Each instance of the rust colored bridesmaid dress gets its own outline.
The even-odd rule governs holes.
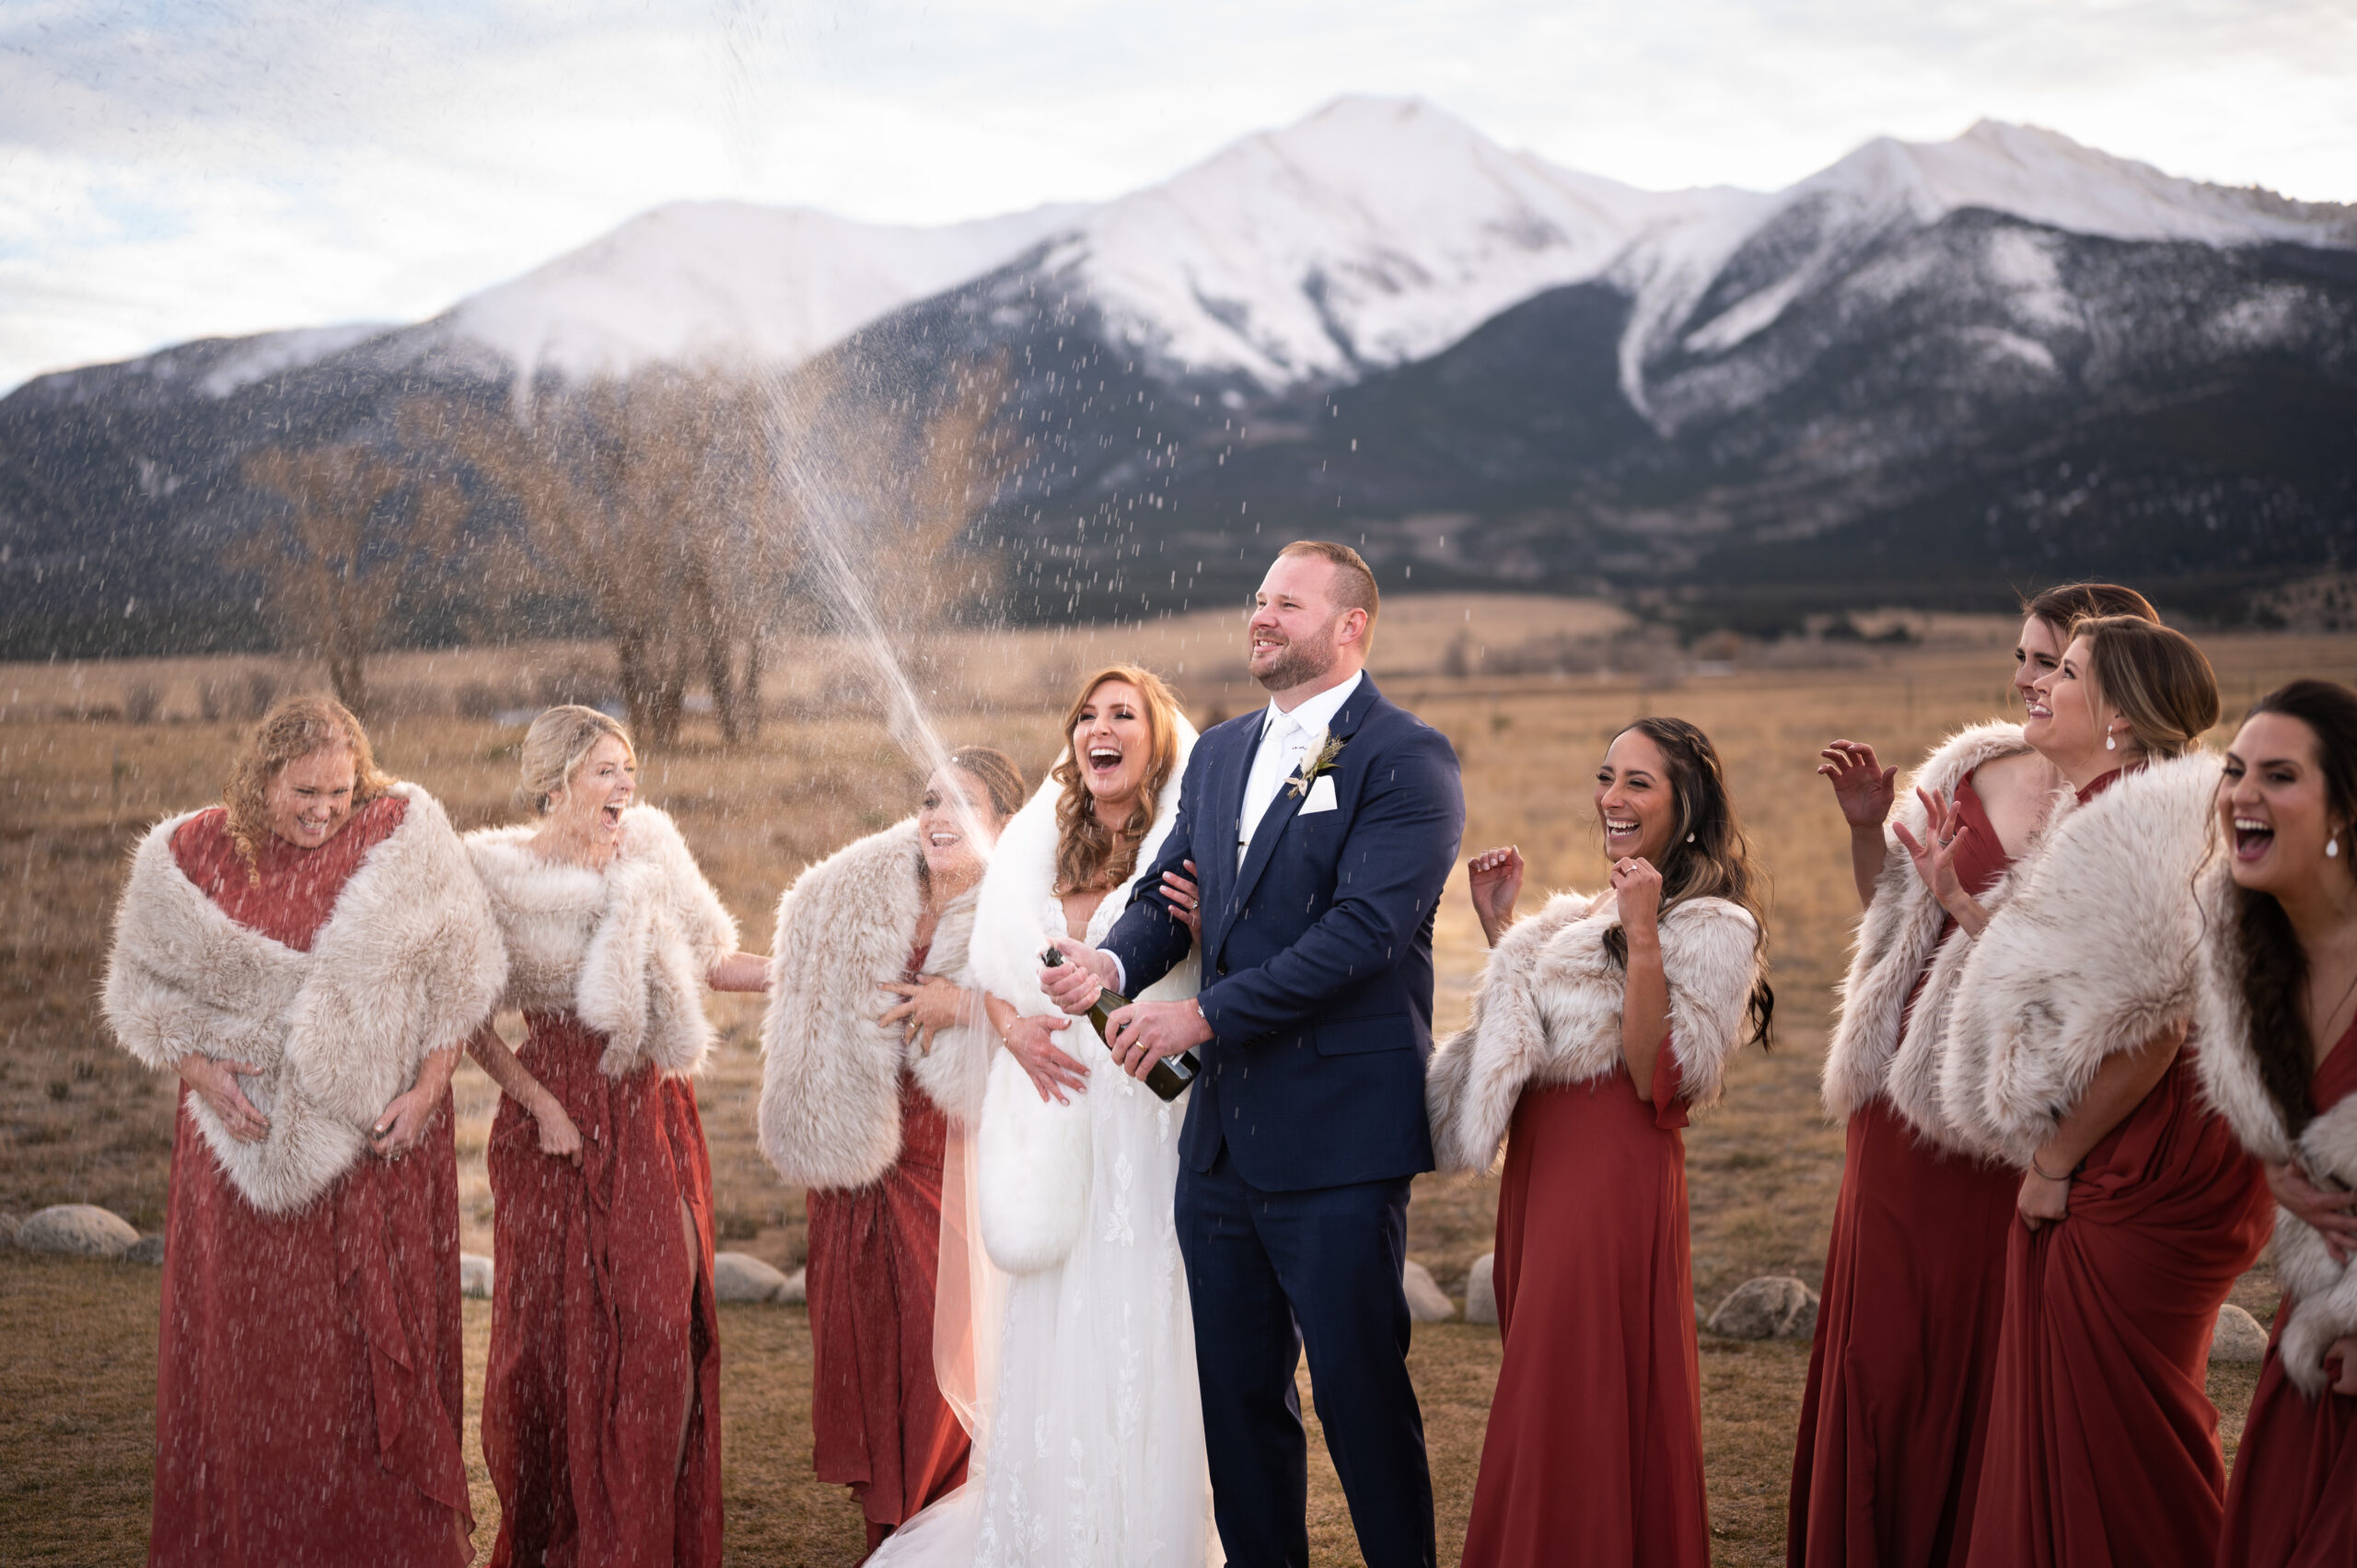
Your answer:
[[[1498,1201],[1494,1279],[1504,1353],[1484,1443],[1463,1559],[1464,1568],[1522,1568],[1576,1563],[1585,1568],[1704,1568],[1710,1561],[1682,1132],[1687,1121],[1676,1062],[1666,1041],[1658,1056],[1652,1100],[1640,1099],[1625,1067],[1592,1083],[1524,1089],[1511,1121]]]
[[[1926,1141],[1879,1095],[1848,1120],[1843,1173],[1831,1235],[1793,1472],[1786,1547],[1790,1568],[1944,1568],[1969,1536],[2003,1312],[2005,1249],[2020,1179],[2017,1172],[1939,1148]],[[1958,848],[1957,872],[1968,892],[1982,895],[2010,865],[1984,806],[1968,778],[1956,791],[1956,804],[1972,830]]]
[[[2136,1109],[2091,1151],[2071,1185],[2068,1217],[2032,1231],[2016,1217],[2007,1244],[2006,1300],[1987,1446],[1968,1562],[1979,1568],[2206,1568],[2217,1557],[2225,1476],[2215,1413],[2206,1396],[2208,1349],[2216,1310],[2270,1238],[2273,1208],[2258,1167],[2219,1116],[2203,1103],[2190,1042]],[[2112,773],[2080,793],[2086,800],[2119,776]]]
[[[176,1121],[163,1278],[157,1411],[157,1466],[148,1562],[156,1565],[247,1564],[254,1568],[341,1568],[365,1540],[367,1562],[409,1568],[455,1568],[473,1557],[459,1532],[472,1524],[460,1439],[463,1405],[453,1109],[447,1097],[418,1149],[399,1162],[365,1155],[320,1198],[291,1214],[261,1214],[231,1183],[185,1109]],[[361,807],[332,840],[308,851],[271,836],[257,847],[255,882],[234,847],[219,807],[197,815],[172,838],[179,868],[233,920],[289,947],[308,951],[366,853],[400,826],[407,802],[383,797]]]
[[[500,1568],[704,1568],[721,1562],[722,1517],[718,1327],[711,1283],[714,1246],[711,1170],[691,1084],[645,1066],[617,1081],[598,1068],[607,1041],[573,1015],[528,1014],[524,1063],[563,1105],[584,1139],[581,1167],[540,1152],[536,1121],[516,1100],[503,1097],[488,1148],[497,1264],[482,1421],[484,1455],[504,1510],[493,1562]],[[681,1203],[693,1218],[693,1240],[682,1232]]]
[[[2311,1401],[2285,1375],[2271,1342],[2244,1428],[2228,1492],[2218,1562],[2224,1568],[2323,1568],[2357,1562],[2357,1399],[2328,1389]],[[2357,1023],[2353,1023],[2318,1066],[2311,1086],[2318,1114],[2357,1091]],[[2287,1295],[2275,1318],[2277,1337],[2295,1304]],[[2328,1362],[2328,1370],[2337,1382],[2340,1365]]]

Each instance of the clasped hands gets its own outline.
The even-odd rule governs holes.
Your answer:
[[[1213,1032],[1194,1000],[1162,1002],[1132,1002],[1109,1014],[1107,1044],[1119,1066],[1132,1077],[1143,1079],[1156,1063],[1210,1040]],[[1067,1015],[1084,1016],[1118,978],[1109,954],[1061,936],[1053,944],[1065,959],[1064,965],[1037,970],[1041,990]]]

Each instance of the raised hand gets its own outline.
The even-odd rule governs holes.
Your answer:
[[[1515,845],[1489,849],[1473,857],[1468,864],[1468,890],[1490,947],[1493,947],[1513,920],[1513,913],[1525,877],[1526,865]]]
[[[242,1062],[226,1059],[211,1059],[192,1051],[180,1058],[175,1067],[180,1076],[212,1109],[232,1138],[244,1144],[262,1141],[269,1132],[269,1121],[249,1101],[238,1081],[238,1075],[259,1075],[262,1069]]]
[[[1657,936],[1662,880],[1659,871],[1643,857],[1625,857],[1616,863],[1609,877],[1620,926],[1631,938],[1650,938]]]
[[[1160,891],[1172,917],[1186,926],[1200,943],[1202,936],[1199,891],[1196,880],[1197,869],[1194,862],[1186,859],[1183,863],[1186,876],[1172,871],[1165,873]]]
[[[1872,745],[1836,738],[1821,750],[1822,762],[1816,772],[1829,781],[1846,821],[1854,829],[1881,830],[1895,803],[1897,768],[1882,768]]]
[[[1920,842],[1904,823],[1894,824],[1894,832],[1909,854],[1917,872],[1936,900],[1973,936],[1987,927],[1987,913],[1963,887],[1955,862],[1964,841],[1972,831],[1958,806],[1933,792],[1918,788],[1917,796],[1926,811],[1926,836]]]
[[[1043,1101],[1069,1104],[1065,1090],[1074,1094],[1086,1093],[1087,1068],[1055,1043],[1060,1033],[1070,1027],[1070,1019],[1050,1016],[1018,1016],[1007,1022],[1002,1033],[1003,1041],[1030,1078]]]

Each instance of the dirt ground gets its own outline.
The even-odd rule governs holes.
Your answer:
[[[1842,1153],[1815,1098],[1827,1012],[1856,917],[1842,826],[1814,768],[1816,748],[1836,734],[1871,740],[1903,766],[1955,725],[2003,711],[2012,626],[2000,621],[1911,619],[1910,645],[1835,643],[1704,649],[1681,658],[1604,606],[1462,597],[1405,601],[1387,612],[1376,670],[1387,691],[1447,732],[1460,752],[1469,811],[1467,850],[1517,842],[1534,867],[1526,909],[1550,886],[1593,886],[1600,870],[1585,782],[1610,733],[1640,713],[1673,713],[1701,725],[1720,745],[1747,827],[1771,875],[1779,1047],[1737,1063],[1724,1107],[1687,1135],[1698,1310],[1759,1273],[1818,1280]],[[190,660],[0,667],[0,1211],[90,1201],[158,1229],[167,1194],[172,1095],[110,1045],[95,1013],[97,981],[125,852],[147,822],[208,802],[254,706],[310,676],[272,660]],[[156,1275],[133,1267],[37,1259],[0,1249],[0,1554],[8,1562],[130,1563],[142,1556],[152,1441]],[[757,949],[766,949],[775,900],[803,865],[911,809],[920,780],[866,703],[854,659],[817,643],[782,659],[762,736],[731,749],[700,728],[643,771],[644,796],[672,812]],[[1235,678],[1233,618],[1202,615],[1178,623],[944,640],[929,651],[946,738],[1002,746],[1036,779],[1053,756],[1055,717],[1077,676],[1100,660],[1137,654],[1170,671],[1199,720],[1256,706],[1257,691]],[[819,1566],[855,1560],[859,1524],[847,1495],[809,1477],[807,1321],[798,1308],[728,1307],[723,1325],[730,1559]],[[555,678],[597,671],[598,649],[568,646],[391,656],[377,662],[379,760],[441,796],[462,829],[511,818],[517,717]],[[1807,1348],[1704,1337],[1704,1419],[1716,1561],[1732,1565],[1782,1562],[1783,1499]],[[698,1089],[712,1144],[725,1246],[796,1267],[804,1246],[801,1194],[778,1183],[753,1148],[757,1003],[716,1002],[726,1040]],[[1444,1561],[1457,1557],[1499,1356],[1494,1330],[1454,1323],[1420,1328],[1412,1361],[1433,1451]],[[1493,1182],[1425,1177],[1411,1209],[1410,1249],[1460,1302],[1467,1268],[1490,1247]],[[2206,636],[2232,711],[2292,675],[2357,673],[2357,637]],[[482,1154],[496,1092],[470,1065],[459,1079],[459,1143],[468,1246],[488,1250],[490,1210]],[[1458,876],[1441,917],[1439,1027],[1460,1024],[1482,954]],[[1319,1563],[1355,1561],[1345,1509],[1323,1456],[1313,1463],[1313,1537]],[[2210,1389],[2231,1442],[2250,1392],[2247,1373],[2219,1368]],[[479,1397],[487,1309],[469,1304],[470,1400]],[[2275,1294],[2264,1263],[2235,1295],[2264,1318]],[[496,1517],[475,1453],[478,1514]]]

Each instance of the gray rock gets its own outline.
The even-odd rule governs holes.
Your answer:
[[[799,1305],[807,1303],[807,1269],[798,1269],[788,1276],[777,1298],[778,1303]]]
[[[90,1204],[61,1204],[43,1209],[22,1221],[15,1237],[18,1247],[36,1251],[117,1259],[140,1239],[138,1231],[124,1220],[108,1210]]]
[[[165,1260],[165,1237],[160,1232],[143,1236],[122,1254],[122,1262],[161,1267]]]
[[[1493,1277],[1494,1253],[1483,1255],[1475,1260],[1469,1274],[1465,1319],[1468,1323],[1496,1325],[1499,1320]]]
[[[2269,1338],[2265,1327],[2243,1308],[2229,1302],[2222,1306],[2216,1317],[2209,1353],[2212,1364],[2255,1365],[2263,1361]]]
[[[715,1300],[725,1303],[773,1302],[780,1300],[790,1281],[784,1273],[761,1260],[740,1252],[720,1252],[714,1257],[713,1286]]]
[[[1817,1295],[1801,1281],[1788,1276],[1763,1276],[1749,1281],[1732,1291],[1711,1316],[1706,1326],[1713,1333],[1730,1338],[1747,1340],[1805,1338],[1813,1334],[1818,1303]]]
[[[1404,1266],[1402,1283],[1411,1319],[1417,1322],[1434,1322],[1446,1321],[1455,1318],[1457,1310],[1454,1301],[1441,1290],[1425,1266],[1410,1260]]]
[[[460,1289],[462,1296],[478,1299],[488,1299],[492,1296],[494,1273],[493,1260],[489,1256],[462,1252],[459,1259],[460,1270]]]

